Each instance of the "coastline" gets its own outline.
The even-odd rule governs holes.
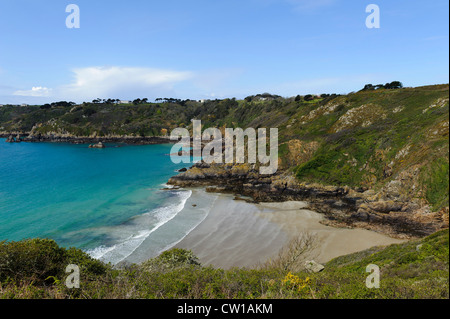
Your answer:
[[[202,264],[227,269],[235,267],[253,267],[277,256],[280,250],[292,239],[304,233],[309,233],[317,236],[318,243],[317,248],[312,251],[311,258],[320,263],[324,263],[336,257],[370,248],[376,246],[383,246],[402,242],[406,240],[396,239],[370,230],[360,229],[339,228],[323,225],[324,215],[306,209],[306,202],[289,201],[274,203],[251,203],[241,200],[235,200],[233,195],[227,194],[209,194],[216,197],[213,207],[204,220],[173,247],[192,250]],[[194,202],[196,197],[191,197],[189,201]]]
[[[55,143],[86,144],[90,144],[102,142],[103,143],[120,143],[132,145],[166,144],[175,144],[177,141],[170,140],[170,137],[162,136],[150,136],[146,137],[134,136],[84,136],[58,135],[59,134],[42,135],[30,135],[29,133],[13,132],[10,133],[6,132],[0,132],[0,138],[6,138],[20,136],[20,142],[40,143],[44,142]]]

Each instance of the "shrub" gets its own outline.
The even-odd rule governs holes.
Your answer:
[[[4,242],[0,243],[0,281],[4,281],[8,279],[15,281],[29,278],[42,285],[48,276],[60,277],[66,265],[62,266],[65,259],[64,249],[59,247],[54,241],[45,239],[33,239],[29,240],[16,242]]]
[[[289,272],[282,281],[282,283],[287,289],[291,290],[295,290],[299,292],[308,287],[310,283],[310,278],[308,277],[304,280],[297,276],[292,274],[293,273]]]
[[[4,241],[0,243],[0,282],[12,281],[17,282],[27,280],[32,281],[37,285],[46,285],[62,279],[68,275],[64,271],[69,264],[74,264],[80,267],[80,272],[85,279],[105,273],[108,268],[108,266],[92,258],[81,250],[73,248],[67,249],[58,246],[54,240],[46,239],[32,239],[16,242],[6,242]]]
[[[192,267],[197,267],[201,265],[198,259],[193,253],[192,251],[178,248],[175,248],[164,252],[157,257],[149,260],[145,262],[141,265],[142,269],[149,271],[172,271],[179,268]]]

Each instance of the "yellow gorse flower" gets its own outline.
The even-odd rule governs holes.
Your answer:
[[[308,286],[310,282],[310,278],[308,277],[304,280],[295,275],[294,275],[290,272],[289,272],[282,281],[283,285],[284,285],[289,289],[297,289],[299,292]]]

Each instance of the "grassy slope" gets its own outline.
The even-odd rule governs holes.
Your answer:
[[[352,185],[359,185],[367,181],[367,170],[359,171],[365,163],[373,169],[369,172],[378,179],[383,179],[383,171],[384,165],[393,161],[399,171],[417,163],[429,162],[436,158],[444,158],[448,152],[448,130],[446,135],[429,136],[430,131],[434,128],[439,128],[442,122],[448,121],[448,99],[445,107],[422,112],[437,100],[448,96],[448,91],[437,89],[415,89],[373,92],[361,92],[341,98],[341,105],[333,113],[320,117],[301,128],[291,129],[293,134],[299,135],[304,134],[311,138],[323,139],[321,146],[312,161],[300,167],[297,173],[300,177],[333,184],[340,183]],[[367,113],[362,115],[365,120],[370,120],[371,125],[364,127],[359,123],[357,118],[338,133],[333,131],[337,122],[345,113],[363,105],[369,105]],[[395,161],[395,157],[406,145],[411,145],[408,156],[400,161]],[[355,165],[350,165],[348,156],[344,154],[348,154],[356,159]],[[376,158],[375,153],[380,150],[384,151],[383,158]],[[401,107],[401,111],[394,113],[397,107]],[[436,148],[439,144],[441,149]]]
[[[325,270],[316,274],[283,270],[277,268],[224,270],[201,266],[191,252],[183,250],[171,250],[139,266],[134,266],[125,270],[116,270],[90,258],[79,250],[59,248],[53,241],[46,240],[0,243],[0,298],[211,298],[359,298],[449,298],[449,237],[448,230],[444,230],[423,239],[386,247],[377,247],[353,254],[336,258],[325,265]],[[70,263],[80,265],[81,281],[81,289],[67,289],[64,284],[65,277],[64,268]],[[368,274],[365,267],[370,264],[376,264],[381,270],[380,289],[368,289],[365,284]]]

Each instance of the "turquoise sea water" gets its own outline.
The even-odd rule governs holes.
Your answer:
[[[169,178],[176,174],[176,170],[187,164],[172,164],[169,155],[172,145],[156,145],[134,146],[109,145],[104,149],[90,149],[85,145],[79,145],[55,143],[5,143],[5,139],[0,139],[0,240],[19,240],[27,238],[50,238],[56,240],[63,247],[77,247],[89,252],[95,257],[115,263],[121,261],[138,247],[161,227],[174,219],[184,207],[192,192],[184,190],[161,190]],[[195,215],[190,222],[182,222],[177,231],[179,237],[173,236],[162,242],[161,238],[155,238],[154,242],[159,242],[158,247],[154,247],[155,251],[168,245],[197,224],[204,218],[204,214]]]

